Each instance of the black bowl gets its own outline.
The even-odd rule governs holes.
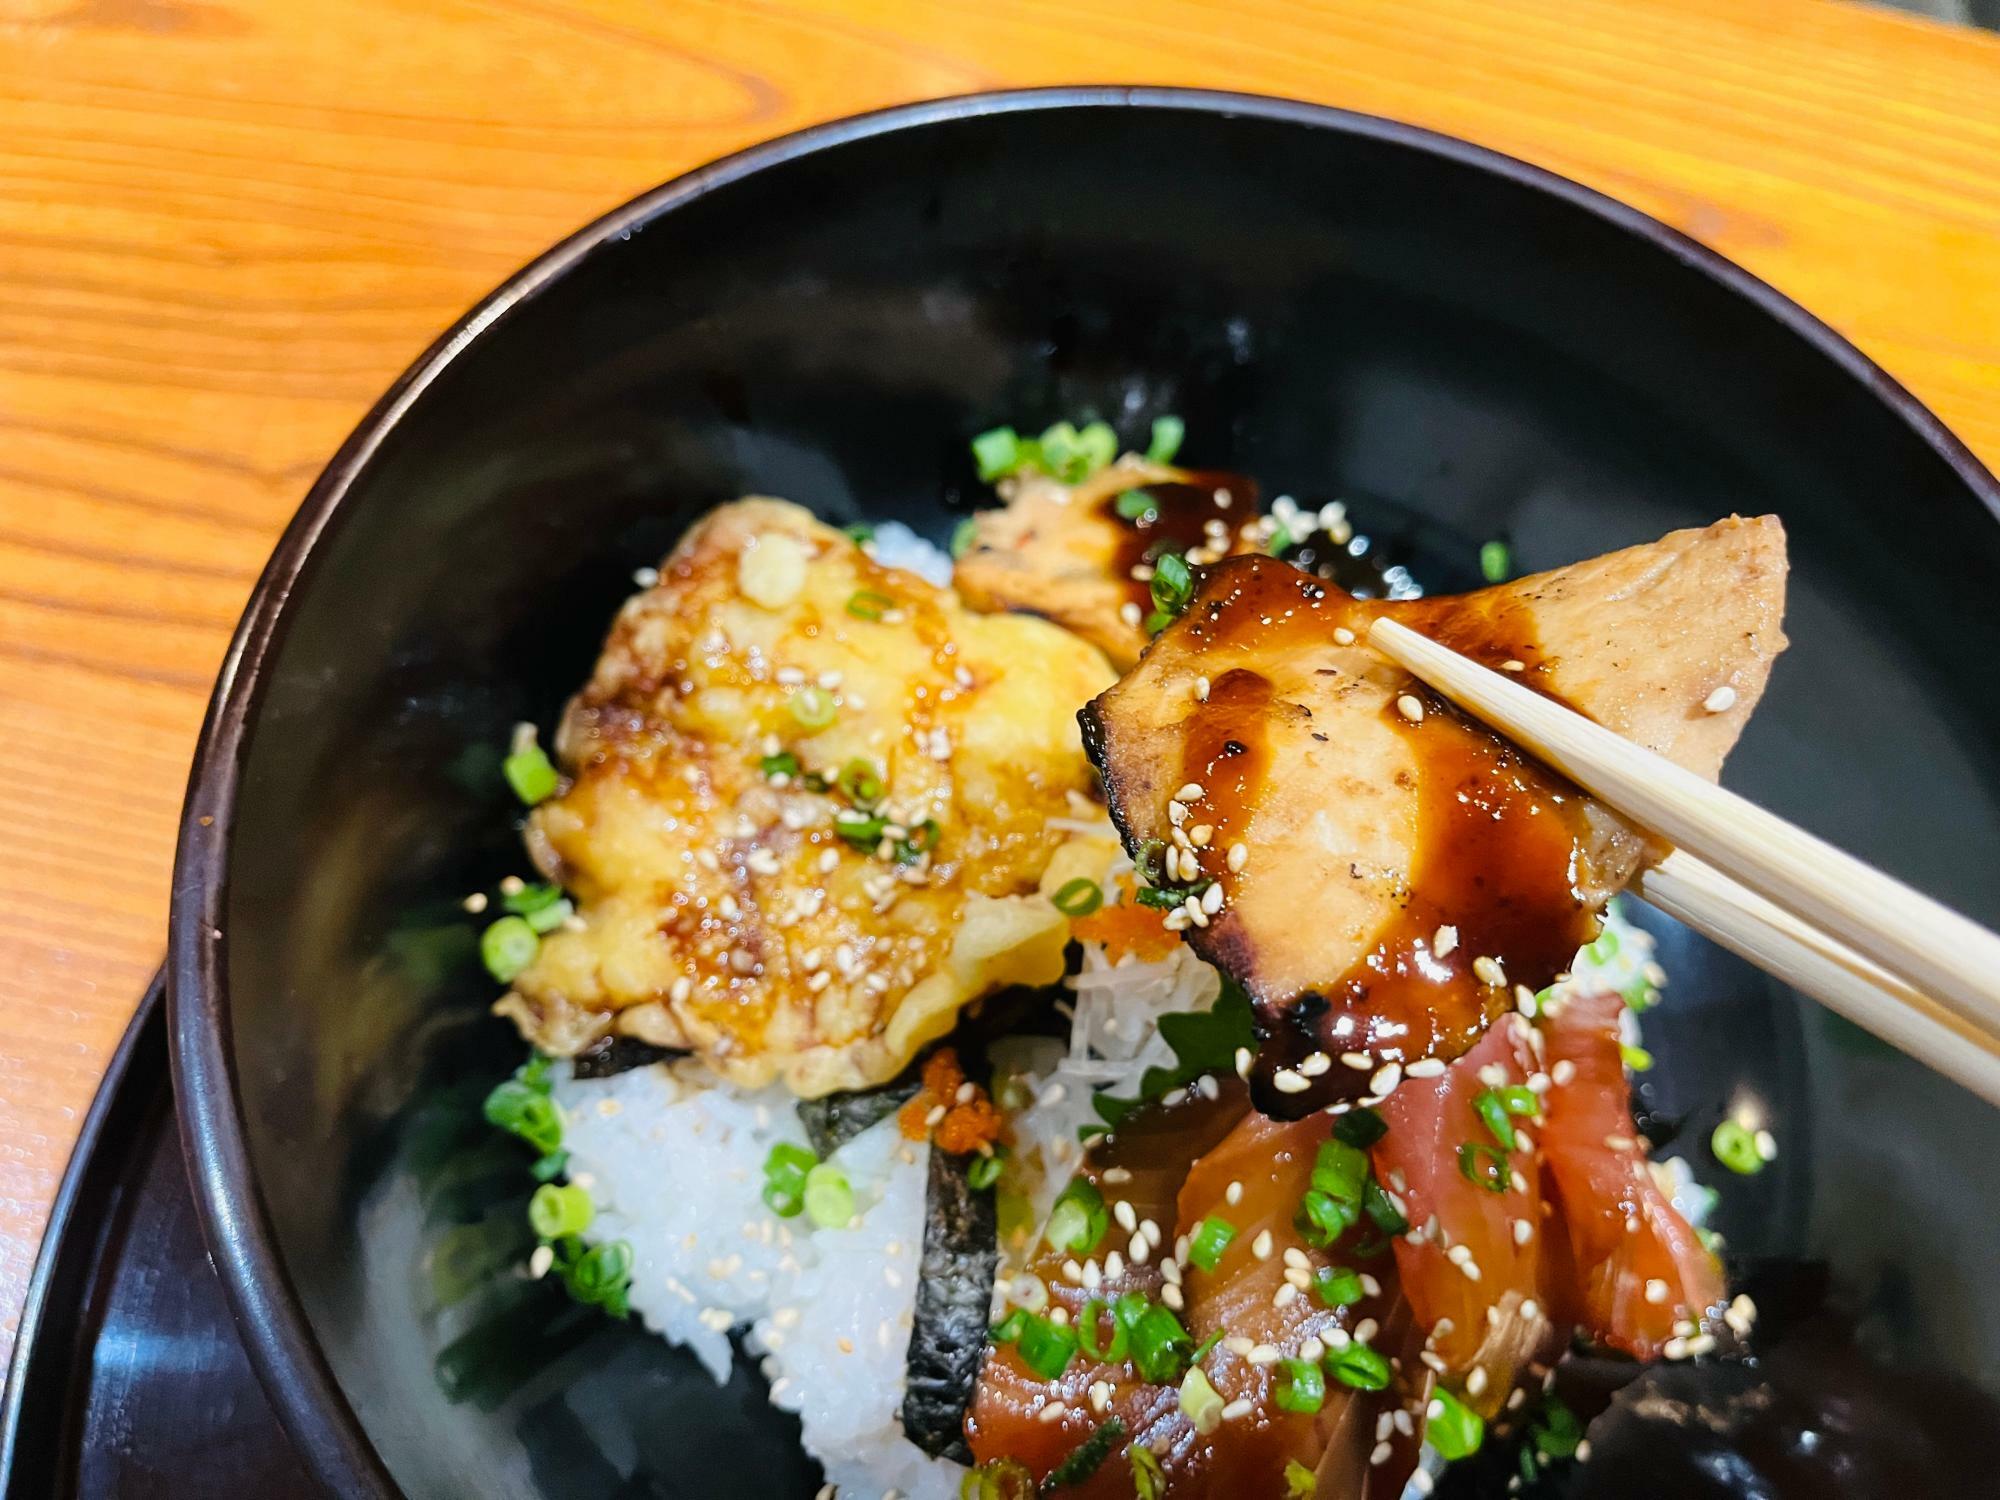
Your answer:
[[[383,399],[318,481],[265,573],[227,660],[201,744],[181,837],[172,931],[173,1037],[186,1140],[214,1254],[255,1359],[309,1465],[338,1493],[511,1496],[809,1494],[817,1480],[750,1377],[717,1391],[683,1357],[633,1330],[578,1318],[493,1268],[526,1185],[517,1156],[482,1145],[477,1097],[521,1052],[496,1021],[457,897],[522,866],[496,753],[516,719],[551,720],[641,566],[704,508],[752,490],[796,498],[836,521],[897,516],[940,538],[976,495],[965,439],[990,424],[1106,415],[1131,439],[1160,410],[1188,419],[1188,456],[1306,496],[1349,498],[1358,518],[1418,548],[1433,588],[1465,585],[1479,541],[1505,535],[1521,568],[1551,565],[1731,512],[1778,512],[1793,538],[1792,646],[1729,771],[1735,787],[1988,921],[1999,916],[2000,490],[1915,401],[1852,348],[1772,290],[1652,220],[1533,167],[1402,125],[1294,103],[1167,90],[1075,89],[944,101],[833,124],[751,150],[653,191],[540,258],[436,344]],[[1773,1112],[1782,1152],[1772,1171],[1723,1185],[1721,1225],[1739,1256],[1814,1266],[1887,1352],[1921,1353],[1994,1386],[2000,1326],[1993,1246],[1996,1119],[1987,1108],[1661,920],[1673,988],[1651,1026],[1650,1122],[1694,1157],[1724,1106],[1753,1095]]]

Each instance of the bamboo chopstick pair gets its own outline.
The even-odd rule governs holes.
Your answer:
[[[1370,644],[1468,712],[1543,760],[1631,822],[1677,846],[1638,875],[1638,893],[1671,915],[1991,1102],[2000,1105],[2000,937],[1775,815],[1395,621],[1377,618],[1369,633]]]

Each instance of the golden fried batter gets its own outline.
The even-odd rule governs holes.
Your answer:
[[[1074,712],[1113,678],[1097,650],[1043,620],[970,614],[950,592],[875,562],[847,537],[786,502],[752,498],[716,510],[695,526],[663,566],[659,583],[626,603],[589,685],[570,703],[557,738],[565,789],[531,815],[527,839],[537,865],[577,900],[578,918],[551,936],[500,1007],[544,1050],[569,1055],[609,1032],[699,1053],[732,1082],[757,1087],[777,1078],[807,1097],[889,1080],[923,1044],[949,1030],[963,1004],[1006,983],[1050,983],[1060,976],[1067,924],[1036,886],[1065,836],[1047,825],[1093,786]]]

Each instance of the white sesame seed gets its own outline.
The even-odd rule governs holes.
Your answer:
[[[1201,676],[1196,679],[1195,694],[1198,701],[1206,701],[1209,696],[1211,686],[1209,678],[1205,676]]]
[[[1526,1246],[1533,1237],[1533,1227],[1529,1220],[1523,1219],[1516,1219],[1511,1222],[1511,1232],[1514,1243],[1518,1246]]]
[[[1107,1279],[1116,1279],[1124,1274],[1125,1264],[1123,1256],[1116,1250],[1112,1250],[1106,1256],[1103,1263],[1103,1276]]]
[[[1052,1423],[1061,1419],[1066,1409],[1060,1401],[1048,1401],[1039,1408],[1036,1414],[1036,1420],[1045,1423]]]
[[[1347,646],[1354,644],[1356,637],[1354,632],[1346,627],[1336,627],[1333,633],[1333,638],[1338,645]]]
[[[1667,1301],[1669,1294],[1668,1284],[1663,1279],[1653,1278],[1645,1281],[1644,1296],[1646,1303],[1657,1305],[1663,1304]]]
[[[1703,702],[1704,709],[1711,714],[1724,713],[1734,706],[1737,700],[1737,693],[1733,686],[1725,684],[1714,690]]]
[[[1260,1343],[1255,1345],[1242,1356],[1247,1362],[1259,1366],[1266,1366],[1276,1363],[1282,1356],[1281,1350],[1276,1346],[1268,1343]]]
[[[461,904],[465,911],[472,914],[478,914],[484,912],[488,907],[490,898],[483,892],[475,892],[465,897]]]
[[[1184,1297],[1179,1285],[1173,1284],[1166,1284],[1161,1289],[1161,1300],[1164,1305],[1177,1312],[1184,1310]]]
[[[1135,602],[1128,600],[1122,604],[1120,611],[1121,620],[1130,627],[1140,626],[1143,616],[1140,606]]]
[[[1323,1051],[1314,1051],[1301,1060],[1298,1071],[1308,1077],[1317,1077],[1326,1073],[1332,1065],[1332,1059]]]
[[[1247,846],[1241,842],[1236,842],[1231,845],[1227,853],[1226,862],[1228,870],[1233,873],[1240,872],[1247,861],[1248,853]]]
[[[1273,1086],[1280,1092],[1291,1094],[1303,1092],[1310,1088],[1310,1081],[1297,1071],[1289,1068],[1279,1068],[1274,1073],[1272,1079]]]
[[[1379,1330],[1379,1323],[1374,1318],[1364,1318],[1353,1328],[1353,1337],[1356,1342],[1364,1344],[1370,1343]]]
[[[1485,985],[1496,988],[1505,987],[1506,981],[1503,966],[1490,956],[1482,955],[1475,959],[1472,966],[1474,975]]]
[[[1441,1375],[1448,1373],[1449,1367],[1442,1357],[1430,1349],[1425,1349],[1419,1352],[1419,1360],[1426,1366]]]
[[[1190,843],[1197,849],[1208,847],[1212,843],[1214,832],[1213,824],[1204,823],[1195,825],[1187,831]]]
[[[676,1003],[680,1003],[686,1001],[692,993],[693,981],[689,976],[683,975],[676,978],[670,988],[669,993],[670,999]]]
[[[1099,1380],[1090,1385],[1088,1395],[1093,1411],[1101,1415],[1108,1411],[1111,1402],[1112,1388],[1109,1382]]]
[[[1424,716],[1424,707],[1420,700],[1410,694],[1401,694],[1396,701],[1397,712],[1410,723],[1421,723]]]
[[[1129,1247],[1129,1259],[1134,1266],[1147,1264],[1151,1254],[1151,1244],[1143,1233],[1133,1234]]]
[[[528,1264],[529,1275],[534,1279],[538,1280],[544,1277],[553,1265],[554,1251],[551,1245],[545,1243],[538,1246],[531,1255]]]
[[[1565,1086],[1572,1082],[1576,1075],[1576,1067],[1574,1061],[1567,1059],[1560,1059],[1549,1072],[1549,1077],[1556,1086]]]
[[[1446,1251],[1446,1257],[1448,1261],[1455,1265],[1461,1266],[1470,1260],[1472,1252],[1468,1246],[1462,1243],[1453,1245]]]
[[[1302,1249],[1295,1246],[1290,1246],[1285,1249],[1282,1257],[1285,1264],[1289,1267],[1310,1268],[1311,1263],[1309,1258]]]
[[[1375,1066],[1374,1059],[1365,1053],[1350,1051],[1339,1054],[1339,1060],[1344,1066],[1357,1071],[1372,1071]]]
[[[1393,1092],[1402,1080],[1402,1069],[1399,1063],[1392,1062],[1385,1065],[1373,1074],[1370,1081],[1370,1089],[1375,1095],[1385,1096]]]
[[[1248,1398],[1239,1398],[1223,1406],[1221,1413],[1223,1420],[1228,1421],[1238,1420],[1251,1414],[1254,1409],[1254,1403]]]
[[[1273,1307],[1283,1309],[1298,1298],[1301,1290],[1296,1286],[1288,1282],[1279,1287],[1273,1297]]]
[[[1533,1299],[1527,1299],[1522,1302],[1520,1309],[1520,1316],[1525,1320],[1534,1321],[1539,1315],[1539,1306]]]
[[[1778,1150],[1774,1135],[1767,1129],[1760,1129],[1754,1133],[1753,1141],[1758,1155],[1763,1161],[1769,1162],[1776,1158]]]
[[[1442,1076],[1446,1070],[1446,1063],[1440,1058],[1423,1058],[1409,1064],[1405,1070],[1406,1077],[1417,1079],[1428,1079]]]
[[[1257,1260],[1267,1260],[1273,1252],[1273,1237],[1271,1232],[1268,1228],[1261,1231],[1256,1237],[1252,1244],[1252,1253]]]
[[[1205,790],[1201,784],[1190,782],[1183,785],[1175,794],[1175,800],[1182,802],[1191,802],[1199,799],[1205,795]]]
[[[1253,1055],[1249,1048],[1240,1047],[1235,1051],[1234,1062],[1235,1070],[1240,1077],[1247,1077],[1254,1061]]]
[[[1128,1183],[1132,1180],[1132,1174],[1129,1169],[1118,1166],[1114,1166],[1105,1169],[1101,1175],[1101,1180],[1107,1185],[1122,1185]]]

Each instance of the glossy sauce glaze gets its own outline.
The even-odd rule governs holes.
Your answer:
[[[1495,1016],[1513,1006],[1516,985],[1537,992],[1567,968],[1578,947],[1594,937],[1598,919],[1578,894],[1580,866],[1588,835],[1575,789],[1412,683],[1423,717],[1413,723],[1390,701],[1382,711],[1413,753],[1417,808],[1416,847],[1394,917],[1362,960],[1297,995],[1257,996],[1262,1045],[1254,1077],[1258,1108],[1284,1118],[1369,1095],[1376,1068],[1466,1051]],[[1215,665],[1208,697],[1187,722],[1180,781],[1202,789],[1188,804],[1186,825],[1214,830],[1194,854],[1203,879],[1228,881],[1228,851],[1235,842],[1256,848],[1256,820],[1270,760],[1268,738],[1297,706],[1277,700],[1266,677],[1229,662],[1325,649],[1343,629],[1362,639],[1372,618],[1388,613],[1494,666],[1519,662],[1521,680],[1538,686],[1544,662],[1519,612],[1445,598],[1396,604],[1355,600],[1330,584],[1270,559],[1244,557],[1208,570],[1183,626]],[[1282,1091],[1272,1083],[1279,1068],[1303,1074],[1309,1087]],[[1324,1058],[1365,1054],[1371,1067],[1325,1066]]]
[[[1124,584],[1129,599],[1145,611],[1151,612],[1150,567],[1161,555],[1209,549],[1219,554],[1228,551],[1240,526],[1257,515],[1258,485],[1246,476],[1221,471],[1188,473],[1183,481],[1148,484],[1126,492],[1144,494],[1152,507],[1135,520],[1117,513],[1118,495],[1109,495],[1101,502],[1104,515],[1120,527],[1120,544],[1112,564],[1112,576]]]

